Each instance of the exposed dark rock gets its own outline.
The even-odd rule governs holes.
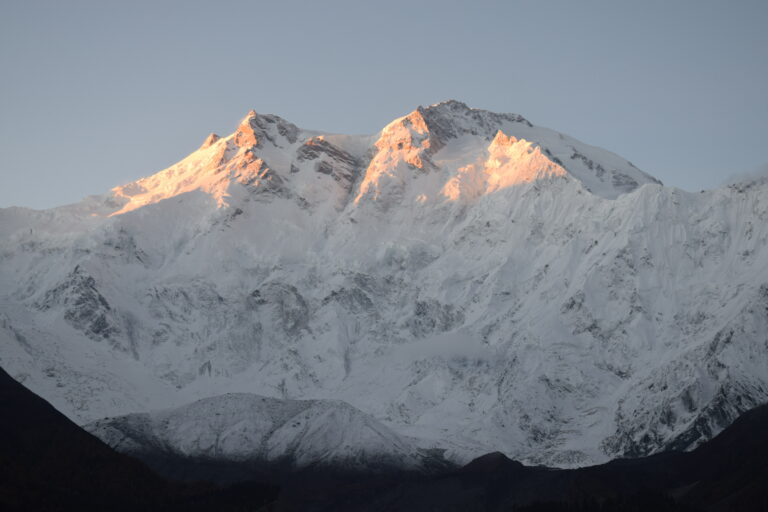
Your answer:
[[[415,302],[413,316],[406,322],[411,332],[415,337],[419,338],[435,332],[444,332],[463,322],[464,318],[463,312],[459,309],[451,305],[446,305],[434,300],[423,300]]]
[[[43,299],[35,305],[41,310],[48,310],[56,305],[64,306],[64,319],[71,325],[95,341],[99,341],[112,338],[121,332],[113,318],[112,309],[105,297],[97,289],[95,279],[86,272],[79,264],[66,278],[63,282],[52,289],[47,291]]]

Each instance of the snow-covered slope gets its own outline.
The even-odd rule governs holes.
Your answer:
[[[237,393],[203,399],[182,407],[150,413],[141,413],[100,420],[85,425],[86,429],[120,452],[138,455],[173,455],[197,459],[289,465],[301,468],[311,466],[332,466],[350,469],[396,468],[407,469],[423,469],[430,458],[411,440],[394,432],[376,420],[343,402],[330,400],[293,400],[269,398],[243,393]]]
[[[530,123],[520,116],[471,109],[454,101],[412,111],[371,137],[307,132],[275,116],[250,113],[229,137],[210,136],[199,150],[169,169],[76,205],[45,211],[0,209],[0,365],[81,424],[103,417],[184,405],[198,399],[239,392],[278,398],[342,400],[427,448],[446,448],[446,455],[460,462],[489,451],[502,451],[514,459],[568,466],[698,444],[724,427],[741,412],[768,399],[768,183],[756,182],[695,194],[667,188],[616,155]]]

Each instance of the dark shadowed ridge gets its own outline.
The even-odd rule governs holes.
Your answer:
[[[606,512],[685,512],[768,511],[768,404],[746,413],[714,439],[691,452],[670,452],[642,458],[617,460],[598,466],[569,470],[525,466],[498,453],[484,455],[456,471],[441,475],[397,480],[393,478],[345,479],[332,484],[326,482],[320,489],[307,479],[300,487],[314,490],[311,500],[301,499],[301,488],[281,496],[282,510],[343,511],[500,511],[537,512],[593,511]]]
[[[118,454],[63,416],[45,401],[28,391],[0,368],[0,510],[18,511],[111,510],[193,510],[348,511],[517,511],[521,512],[580,511],[630,511],[693,512],[768,511],[768,404],[749,411],[716,438],[689,453],[673,452],[637,459],[616,460],[603,465],[573,470],[525,466],[498,453],[487,454],[459,469],[437,474],[391,473],[380,475],[328,470],[306,470],[283,476],[283,490],[276,502],[277,488],[247,481],[223,490],[207,484],[179,484],[162,479],[134,458]]]
[[[252,510],[276,497],[277,491],[274,487],[255,484],[246,484],[223,490],[205,484],[185,485],[169,482],[156,475],[139,461],[116,452],[66,418],[45,401],[28,390],[0,369],[0,511],[133,510],[242,510],[244,503]]]

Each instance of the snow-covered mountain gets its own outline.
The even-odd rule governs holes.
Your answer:
[[[666,187],[620,157],[509,114],[494,114],[451,101],[419,109],[394,121],[373,137],[307,132],[278,117],[250,112],[229,137],[209,136],[199,150],[168,169],[71,206],[42,211],[13,208],[0,210],[0,365],[81,424],[103,417],[174,407],[228,393],[249,393],[286,400],[342,400],[424,448],[441,448],[457,463],[494,450],[528,462],[567,466],[694,445],[718,432],[741,412],[768,400],[768,182],[752,182],[694,194]]]
[[[389,469],[424,470],[434,456],[421,449],[411,440],[396,433],[370,416],[341,401],[327,400],[296,400],[268,398],[242,392],[198,400],[178,408],[147,413],[139,413],[99,420],[85,425],[86,429],[118,451],[138,456],[158,457],[162,455],[201,460],[240,462],[256,462],[291,467],[330,466],[356,470]]]

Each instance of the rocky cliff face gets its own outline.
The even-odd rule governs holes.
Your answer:
[[[345,401],[423,448],[441,448],[456,462],[496,450],[523,461],[566,466],[695,445],[722,429],[741,412],[768,399],[768,315],[765,290],[768,285],[768,183],[756,182],[695,194],[667,188],[616,155],[532,124],[520,116],[475,110],[455,101],[412,111],[369,138],[304,131],[278,117],[250,113],[231,136],[207,138],[202,148],[169,169],[76,205],[42,212],[13,208],[0,210],[0,361],[17,378],[78,421],[178,405],[226,393],[244,392],[282,399],[329,399]]]

